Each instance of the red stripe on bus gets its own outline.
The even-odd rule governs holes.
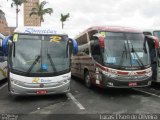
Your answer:
[[[145,74],[147,72],[145,71],[140,71],[142,72],[137,72],[137,74],[142,75],[140,74]]]
[[[128,74],[132,71],[125,71],[117,70],[112,70],[118,72],[117,73],[117,74],[122,75],[130,75]],[[103,70],[108,72],[113,71],[111,70],[110,70],[106,67],[103,66],[99,64],[96,64],[96,66]],[[136,71],[134,72],[138,75],[143,75],[147,72],[144,70],[142,71]]]
[[[77,58],[72,58],[72,60],[92,60],[92,57],[79,57]]]
[[[103,65],[97,64],[95,65],[100,68],[102,68],[100,69],[107,71],[105,70],[109,70],[107,68],[102,66]]]
[[[94,64],[88,63],[84,63],[80,65],[87,66],[94,66]]]
[[[129,73],[130,72],[118,71],[117,70],[117,74],[124,75],[128,75]]]

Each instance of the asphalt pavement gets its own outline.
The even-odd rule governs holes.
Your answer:
[[[79,79],[75,78],[71,80],[71,91],[67,94],[56,95],[38,96],[25,96],[13,97],[8,94],[7,87],[7,83],[2,83],[0,86],[0,120],[2,119],[5,120],[11,118],[15,120],[36,120],[34,119],[43,120],[52,120],[50,119],[61,120],[90,120],[111,119],[116,117],[113,115],[132,114],[144,114],[142,115],[151,114],[158,114],[160,110],[160,90],[152,88],[125,89],[103,89],[95,87],[91,89],[86,88],[83,83]],[[151,116],[154,117],[156,120],[156,116]],[[108,116],[102,116],[106,114]]]

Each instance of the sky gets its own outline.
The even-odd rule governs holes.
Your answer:
[[[146,29],[155,27],[160,26],[160,0],[44,0],[48,2],[48,3],[45,8],[51,7],[54,11],[52,15],[45,15],[44,19],[44,23],[42,23],[42,26],[53,26],[56,30],[60,30],[61,29],[61,25],[60,18],[61,13],[65,14],[70,13],[70,18],[65,23],[64,30],[69,36],[74,37],[85,30],[86,29],[93,26],[120,26],[131,27],[139,29]],[[9,26],[12,27],[16,26],[16,18],[15,7],[11,8],[11,6],[12,0],[0,0],[0,9],[2,9],[5,13],[6,18]],[[19,18],[19,26],[23,26],[23,6],[20,7]]]

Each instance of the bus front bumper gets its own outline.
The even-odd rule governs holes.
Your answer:
[[[126,88],[141,87],[145,87],[150,86],[152,81],[151,82],[151,77],[146,78],[148,79],[138,80],[139,79],[135,80],[137,79],[133,80],[132,79],[128,80],[121,80],[105,77],[103,75],[103,84],[104,86],[103,87],[109,88],[107,87],[116,88]]]
[[[36,87],[38,88],[35,87],[34,89],[34,86],[27,87],[20,85],[16,85],[18,84],[11,83],[10,88],[10,94],[13,95],[42,95],[57,94],[61,94],[66,93],[70,91],[70,81],[67,82],[58,86],[50,87],[45,87],[45,83],[43,88],[38,87],[40,88]],[[38,84],[37,86],[39,86]]]

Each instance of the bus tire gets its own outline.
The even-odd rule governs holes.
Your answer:
[[[8,90],[10,93],[11,89],[9,78],[8,79]]]
[[[91,86],[91,81],[90,76],[88,71],[85,71],[84,76],[85,85],[87,88],[91,88],[92,84]]]

